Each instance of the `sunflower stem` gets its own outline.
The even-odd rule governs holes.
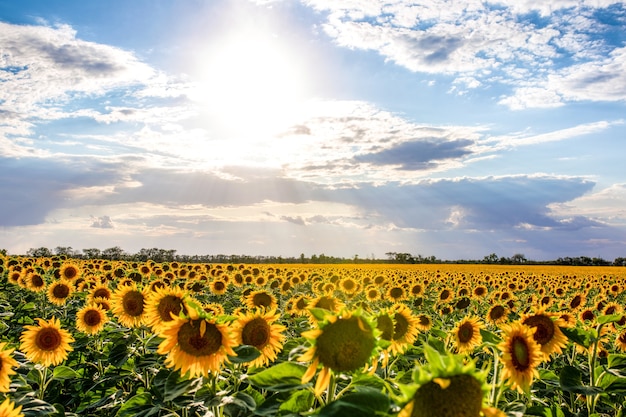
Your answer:
[[[334,375],[331,370],[330,376],[330,380],[329,385],[327,389],[327,393],[326,404],[330,403],[334,400],[335,396],[336,386],[336,380]]]

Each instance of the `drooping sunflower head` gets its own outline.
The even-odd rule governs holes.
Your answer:
[[[135,327],[139,327],[143,324],[146,317],[145,311],[146,301],[146,292],[139,289],[136,284],[132,283],[133,284],[120,287],[113,293],[111,300],[111,310],[115,315],[119,323],[130,328]]]
[[[285,338],[286,327],[277,322],[280,317],[275,310],[258,310],[240,315],[233,325],[233,330],[236,343],[240,345],[247,345],[255,347],[262,354],[248,364],[251,366],[264,366],[276,360],[278,354],[282,349]]]
[[[483,325],[478,317],[467,317],[458,322],[452,332],[453,342],[456,349],[459,353],[471,353],[476,347],[482,343],[482,337],[480,331],[483,327]]]
[[[344,310],[336,315],[329,312],[318,322],[318,329],[303,332],[302,336],[311,341],[313,345],[298,359],[312,362],[302,379],[303,384],[309,382],[316,373],[317,365],[322,364],[322,370],[317,380],[314,391],[319,395],[325,390],[330,381],[331,371],[338,372],[353,372],[366,367],[370,362],[377,345],[378,332],[370,321],[361,311],[351,312]]]
[[[206,376],[210,373],[217,373],[224,362],[228,360],[228,356],[237,356],[233,349],[235,345],[234,338],[228,325],[218,317],[210,317],[202,311],[195,311],[190,307],[189,312],[191,317],[182,315],[175,317],[164,326],[160,336],[164,338],[157,350],[158,354],[167,355],[165,365],[180,371],[182,375],[187,375],[191,377]]]
[[[504,335],[503,341],[497,346],[502,354],[502,359],[504,367],[503,372],[503,376],[510,384],[512,388],[524,393],[528,393],[534,378],[538,376],[537,367],[543,359],[543,354],[541,350],[541,346],[534,340],[533,329],[519,322],[516,322],[509,325],[503,325],[502,328]]]
[[[105,310],[96,304],[89,304],[80,309],[76,314],[76,328],[80,331],[87,334],[92,335],[99,333],[103,329],[105,324],[109,321]]]
[[[50,302],[56,305],[60,306],[64,305],[74,292],[74,288],[73,284],[69,281],[64,279],[60,279],[53,282],[48,285],[47,293],[47,297]]]
[[[38,318],[38,325],[27,325],[22,333],[20,337],[20,350],[23,351],[27,358],[33,362],[38,363],[46,367],[56,365],[67,359],[68,353],[74,349],[70,345],[74,340],[69,332],[61,328],[59,320],[54,317],[48,321]]]
[[[0,343],[0,392],[8,392],[10,384],[10,376],[17,373],[12,369],[18,366],[17,361],[13,358],[12,354],[15,350],[7,347],[6,343]]]
[[[428,363],[414,371],[412,384],[406,387],[404,402],[408,401],[397,417],[480,417],[482,413],[486,411],[484,400],[489,390],[485,381],[487,372],[476,370],[474,361],[467,361],[460,356],[450,354],[442,355],[429,345],[425,345],[425,353]]]

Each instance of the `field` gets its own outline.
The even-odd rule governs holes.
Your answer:
[[[401,416],[621,416],[626,397],[626,316],[624,311],[626,268],[471,265],[282,265],[166,263],[68,259],[63,257],[35,258],[0,255],[0,417],[35,416]]]

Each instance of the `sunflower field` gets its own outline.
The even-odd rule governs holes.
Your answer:
[[[69,259],[62,257],[36,258],[0,255],[0,417],[37,416],[359,416],[440,417],[545,416],[621,416],[626,402],[626,320],[625,303],[626,267],[576,267],[469,265],[284,265],[169,263]]]

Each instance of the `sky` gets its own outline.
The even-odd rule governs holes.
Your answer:
[[[84,1],[0,0],[0,247],[12,254],[24,254],[32,247],[119,248],[133,254],[144,248],[175,249],[179,255],[231,254],[292,257],[318,255],[383,259],[391,252],[453,259],[482,259],[493,252],[500,256],[524,255],[527,259],[550,260],[570,256],[600,257],[609,260],[626,255],[626,3],[610,0],[431,0],[427,1],[373,0],[132,0]]]

